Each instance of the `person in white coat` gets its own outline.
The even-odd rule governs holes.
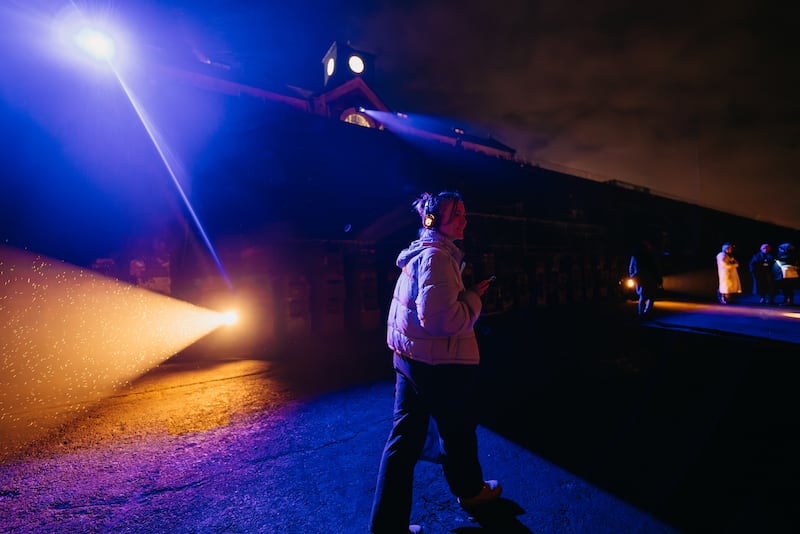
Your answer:
[[[732,303],[734,295],[742,293],[741,283],[738,271],[739,264],[733,254],[734,249],[734,245],[730,243],[724,243],[716,258],[718,277],[718,296],[720,303],[725,304]]]
[[[417,239],[398,254],[397,265],[400,270],[387,320],[387,345],[392,352],[396,381],[392,427],[382,454],[370,520],[370,532],[377,534],[417,533],[423,531],[419,525],[410,525],[414,469],[425,444],[431,417],[438,426],[443,453],[441,462],[446,482],[461,506],[468,509],[496,500],[503,489],[496,480],[485,480],[478,457],[477,426],[477,410],[481,397],[478,376],[480,357],[474,326],[482,310],[481,298],[491,283],[490,277],[468,288],[464,286],[461,270],[464,253],[454,242],[463,240],[467,222],[464,204],[459,193],[443,192],[436,195],[424,194],[413,203],[423,222]]]

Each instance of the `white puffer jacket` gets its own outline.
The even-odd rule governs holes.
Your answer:
[[[420,239],[414,241],[398,255],[397,264],[402,270],[395,287],[387,323],[387,343],[390,349],[406,357],[430,364],[479,364],[480,358],[474,326],[482,308],[481,298],[476,292],[465,289],[461,275],[460,264],[464,253],[451,241],[432,229],[422,230]]]

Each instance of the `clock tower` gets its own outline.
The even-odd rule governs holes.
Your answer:
[[[342,84],[355,78],[360,78],[369,84],[373,77],[375,55],[352,48],[349,43],[334,41],[322,59],[325,90]]]

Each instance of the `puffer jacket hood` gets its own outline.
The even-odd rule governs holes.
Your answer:
[[[402,250],[399,254],[396,261],[396,265],[402,269],[415,257],[429,247],[437,247],[445,250],[452,255],[456,262],[460,264],[464,256],[464,252],[451,241],[432,229],[422,229],[420,238],[412,242],[407,248]]]

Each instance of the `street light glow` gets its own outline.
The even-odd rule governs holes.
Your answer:
[[[107,70],[115,71],[131,63],[131,54],[130,39],[124,24],[120,24],[113,10],[98,10],[70,3],[63,6],[49,21],[51,35],[55,39],[53,52],[62,56],[65,61],[76,61],[78,65],[89,66],[93,64]]]
[[[113,39],[106,33],[96,29],[88,27],[83,27],[74,35],[74,41],[77,46],[92,57],[100,61],[110,62],[114,59],[115,47]]]

